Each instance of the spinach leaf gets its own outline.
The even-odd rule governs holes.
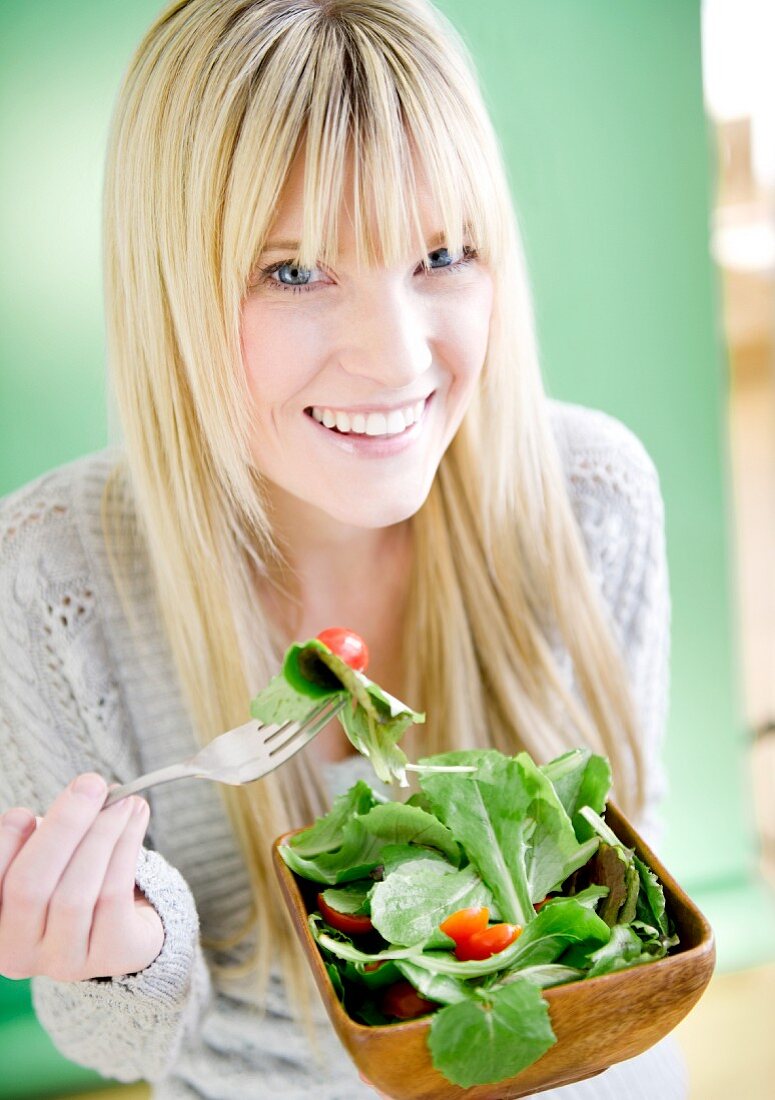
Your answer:
[[[269,724],[305,718],[314,704],[328,698],[349,697],[349,704],[337,715],[346,734],[356,749],[369,759],[378,777],[388,784],[396,777],[402,786],[409,786],[405,771],[407,759],[397,743],[409,725],[424,722],[426,718],[384,691],[362,673],[353,669],[323,643],[315,638],[291,645],[285,654],[282,673],[271,680],[268,686],[251,701],[250,712],[253,717]]]
[[[300,691],[292,685],[281,674],[272,678],[267,686],[251,700],[249,709],[251,716],[268,725],[279,724],[295,720],[303,720],[309,714],[311,707],[327,695],[344,694],[341,690],[319,691],[320,699],[311,699],[309,694]]]
[[[432,1019],[428,1041],[434,1066],[452,1082],[463,1088],[501,1080],[515,1075],[541,1057],[557,1041],[550,1023],[548,1007],[536,985],[528,981],[518,981],[488,994],[486,1000],[467,1000],[441,1008]]]

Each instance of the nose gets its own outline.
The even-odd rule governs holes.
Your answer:
[[[361,291],[343,318],[339,338],[336,342],[334,354],[338,366],[351,375],[366,378],[384,388],[399,390],[427,372],[432,362],[428,317],[422,307],[399,288],[376,289]]]

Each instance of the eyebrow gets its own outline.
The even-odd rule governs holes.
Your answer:
[[[283,238],[266,242],[261,252],[278,251],[286,251],[297,252],[301,246],[301,242],[297,240]],[[446,233],[442,230],[436,230],[430,237],[427,242],[430,248],[434,248],[443,243],[446,238]]]

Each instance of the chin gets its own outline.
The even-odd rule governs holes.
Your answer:
[[[351,526],[367,529],[374,529],[388,527],[405,521],[417,513],[422,506],[428,494],[428,490],[424,492],[418,492],[393,500],[384,496],[370,500],[364,499],[358,500],[350,499],[331,509],[324,509],[331,517]]]

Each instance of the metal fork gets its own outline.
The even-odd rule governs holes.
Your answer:
[[[293,721],[267,726],[255,719],[241,726],[219,735],[197,753],[183,761],[148,773],[124,785],[111,789],[103,805],[104,808],[127,796],[160,784],[187,777],[208,779],[232,785],[241,785],[261,778],[285,762],[315,737],[327,723],[343,709],[346,699],[329,699],[315,707],[302,721]]]

